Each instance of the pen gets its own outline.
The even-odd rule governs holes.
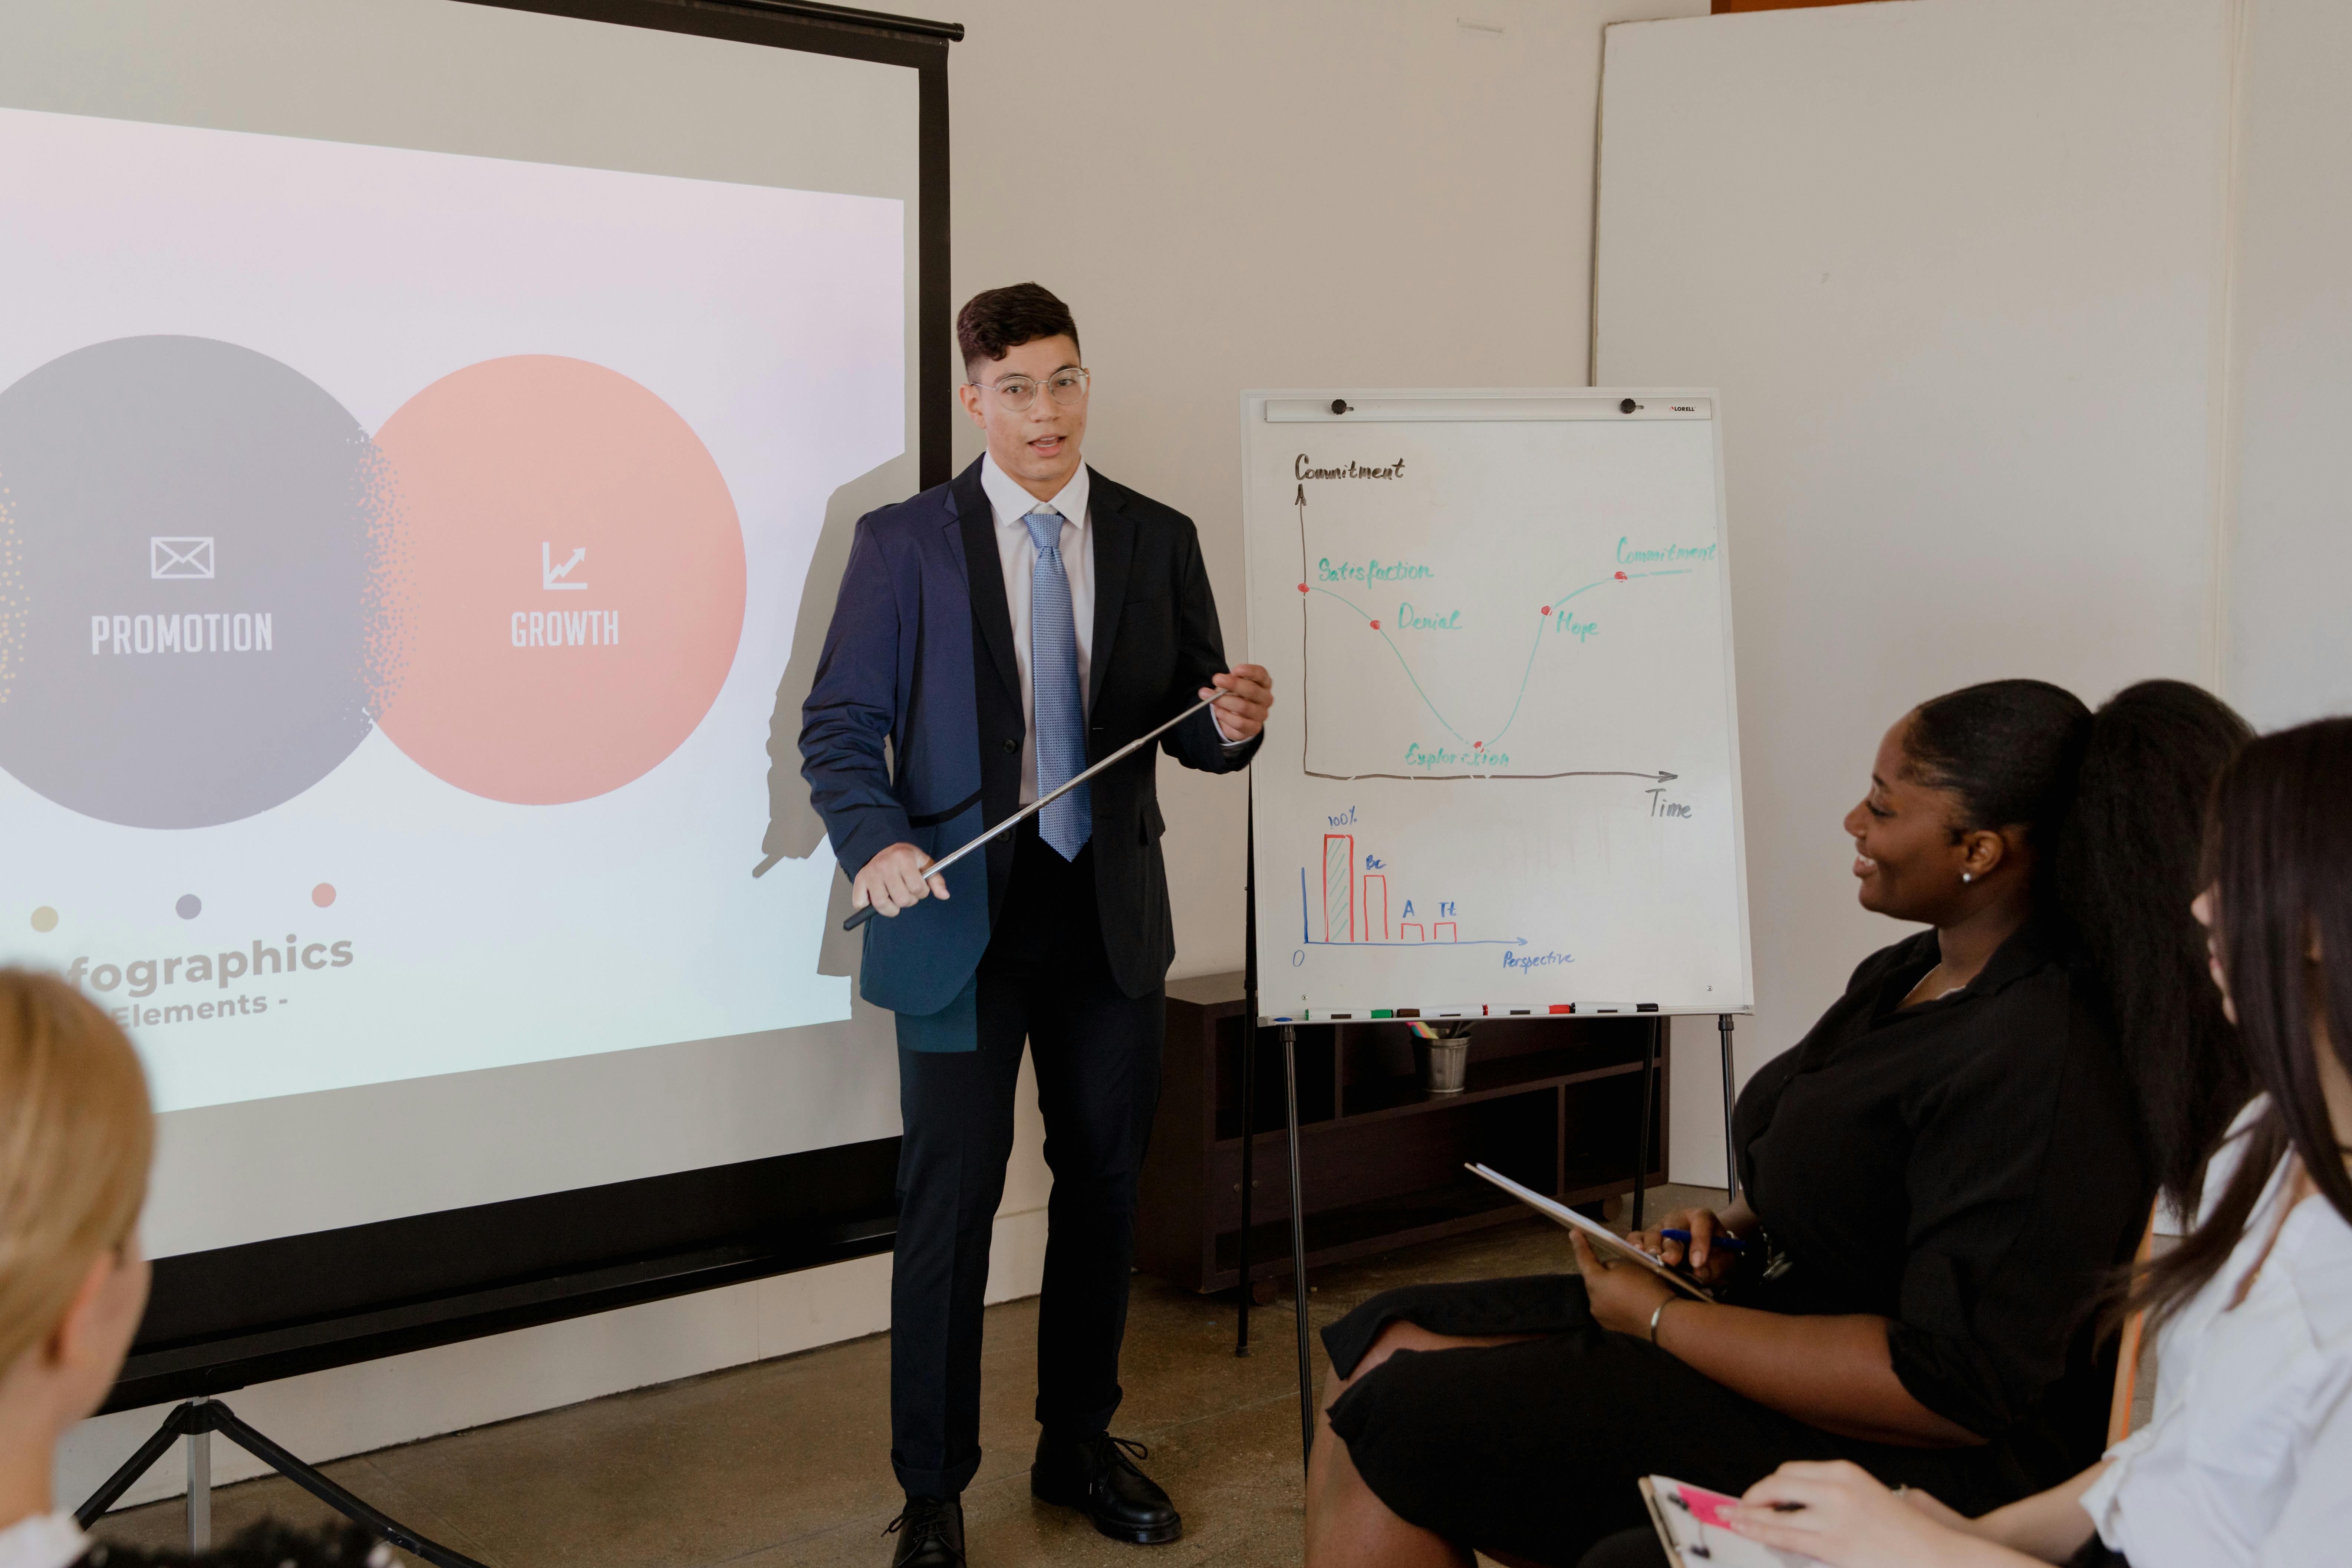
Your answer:
[[[1744,1253],[1748,1250],[1746,1243],[1735,1237],[1719,1235],[1710,1241],[1710,1247],[1735,1253]],[[1658,1232],[1663,1239],[1690,1244],[1693,1238],[1691,1233],[1685,1229],[1668,1227]]]

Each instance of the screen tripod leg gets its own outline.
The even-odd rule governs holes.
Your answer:
[[[190,1430],[184,1438],[186,1454],[187,1486],[185,1510],[189,1552],[194,1554],[208,1552],[212,1546],[211,1492],[211,1430],[206,1426]],[[200,1399],[194,1404],[205,1405],[211,1402]]]
[[[78,1522],[86,1531],[169,1449],[175,1438],[188,1437],[191,1483],[187,1514],[193,1543],[200,1526],[209,1535],[209,1435],[218,1432],[323,1502],[395,1547],[438,1568],[485,1568],[485,1564],[416,1533],[360,1499],[242,1421],[218,1401],[203,1396],[175,1406],[154,1435],[75,1511]]]

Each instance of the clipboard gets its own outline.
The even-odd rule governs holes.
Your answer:
[[[1670,1562],[1683,1568],[1827,1568],[1817,1559],[1774,1548],[1730,1531],[1722,1511],[1738,1500],[1664,1476],[1653,1475],[1639,1479],[1641,1495]]]
[[[1566,1227],[1583,1234],[1597,1246],[1603,1247],[1649,1270],[1685,1296],[1712,1303],[1717,1299],[1714,1292],[1668,1264],[1661,1257],[1633,1244],[1601,1225],[1548,1196],[1536,1192],[1481,1163],[1467,1163],[1465,1168]]]

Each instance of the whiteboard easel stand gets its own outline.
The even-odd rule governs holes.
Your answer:
[[[1255,1077],[1257,995],[1253,803],[1251,813],[1249,870],[1245,875],[1245,1011],[1243,1024],[1241,1218],[1236,1247],[1240,1300],[1235,1356],[1247,1357],[1252,1278],[1249,1239],[1253,1217]],[[1303,1220],[1303,1201],[1296,1083],[1295,1025],[1285,1021],[1279,1026],[1284,1053],[1284,1075],[1303,1464],[1311,1458],[1314,1426]],[[1643,1228],[1657,1068],[1670,1036],[1668,1016],[1654,1017],[1643,1041],[1642,1098],[1630,1229]],[[1733,1068],[1733,1015],[1717,1015],[1722,1065],[1724,1132],[1727,1164],[1727,1208],[1738,1199],[1732,1130],[1735,1103]]]
[[[1307,1279],[1303,1226],[1303,1205],[1296,1078],[1295,1026],[1286,1022],[1280,1027],[1284,1056],[1289,1185],[1303,1466],[1311,1458],[1314,1426],[1310,1362]]]
[[[1717,1017],[1720,1043],[1724,1096],[1724,1132],[1726,1154],[1727,1209],[1737,1202],[1738,1179],[1733,1142],[1733,1117],[1736,1101],[1734,1087],[1733,1040],[1734,1019],[1732,1015],[1723,1014]]]
[[[1245,1008],[1243,1025],[1241,1215],[1236,1242],[1240,1300],[1235,1356],[1247,1357],[1253,1280],[1250,1239],[1254,1215],[1255,1079],[1258,1009],[1253,791],[1249,810],[1247,868],[1245,874]],[[1279,1029],[1284,1051],[1286,1147],[1290,1198],[1292,1254],[1303,1462],[1311,1455],[1314,1422],[1301,1173],[1296,1077],[1295,1026],[1285,1022]]]
[[[1644,1045],[1641,1116],[1630,1229],[1643,1229],[1646,1173],[1650,1163],[1650,1136],[1653,1118],[1655,1067],[1671,1039],[1669,1016],[1657,1017]],[[1724,1103],[1724,1133],[1727,1164],[1727,1209],[1737,1200],[1737,1178],[1732,1131],[1735,1102],[1732,1047],[1733,1015],[1718,1014],[1717,1019],[1721,1048]]]
[[[1240,1228],[1237,1234],[1236,1258],[1240,1293],[1235,1356],[1244,1359],[1250,1354],[1249,1335],[1253,1292],[1251,1246],[1254,1201],[1255,1094],[1257,1002],[1256,916],[1255,892],[1254,795],[1247,808],[1245,880],[1245,931],[1244,1012],[1242,1026],[1240,1117],[1242,1132]]]

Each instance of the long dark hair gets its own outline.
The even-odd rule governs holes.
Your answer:
[[[2217,902],[2219,955],[2230,987],[2244,1059],[2267,1100],[2243,1133],[2235,1170],[2206,1218],[2175,1248],[2141,1270],[2130,1300],[2160,1323],[2211,1279],[2235,1248],[2277,1163],[2291,1150],[2340,1217],[2352,1226],[2352,1181],[2321,1089],[2312,1021],[2323,1018],[2326,1042],[2340,1065],[2352,1071],[2352,720],[2332,718],[2251,742],[2223,772],[2214,792],[2204,843],[2203,882]],[[2322,961],[2309,956],[2315,937]]]
[[[1962,815],[1955,833],[2023,825],[2037,869],[2032,889],[2038,916],[2063,936],[2094,981],[2094,995],[2116,1037],[2143,1150],[2160,1189],[2185,1210],[2197,1205],[2205,1159],[2252,1090],[2205,969],[2202,936],[2188,909],[2197,891],[2202,814],[2216,776],[2252,731],[2231,710],[2200,688],[2175,680],[2149,680],[2124,689],[2095,714],[2070,692],[2043,681],[2003,680],[1966,688],[1921,704],[1906,732],[1906,754],[1923,781],[1954,793]]]

